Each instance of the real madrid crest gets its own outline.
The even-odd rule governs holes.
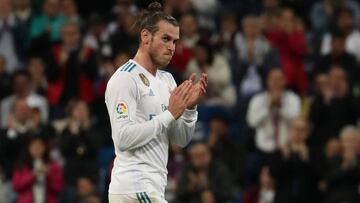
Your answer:
[[[144,84],[144,85],[149,86],[150,85],[149,81],[146,76],[142,73],[140,73],[139,76]]]

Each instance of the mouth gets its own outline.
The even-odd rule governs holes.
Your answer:
[[[171,58],[172,58],[173,55],[171,54],[164,54],[164,56]]]

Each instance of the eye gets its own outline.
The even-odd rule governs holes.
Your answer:
[[[169,40],[171,39],[167,36],[165,36],[161,39],[165,42],[171,41]]]

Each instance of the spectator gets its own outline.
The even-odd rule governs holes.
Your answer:
[[[221,106],[229,108],[233,106],[236,100],[235,89],[232,84],[231,71],[229,64],[223,56],[215,53],[210,45],[205,42],[199,42],[195,49],[195,58],[190,61],[184,73],[183,78],[188,78],[191,73],[195,73],[199,75],[203,72],[208,73],[209,82],[207,90],[206,98],[203,103],[209,106]]]
[[[232,196],[231,181],[227,168],[223,165],[215,160],[212,159],[211,153],[209,149],[205,144],[201,143],[196,143],[191,146],[188,152],[189,153],[190,163],[182,172],[178,182],[177,194],[177,198],[179,202],[191,202],[196,201],[198,194],[203,190],[209,188],[212,190],[216,200],[216,202],[225,202],[231,200]]]
[[[326,146],[325,151],[325,155],[327,160],[331,160],[336,157],[340,155],[341,153],[341,143],[339,139],[337,138],[330,138],[327,143]]]
[[[316,75],[321,72],[324,73],[328,72],[332,66],[338,66],[344,69],[349,77],[349,81],[350,87],[360,82],[360,71],[358,68],[358,64],[355,57],[346,50],[345,49],[345,38],[341,33],[336,33],[331,36],[331,52],[323,56],[320,56],[314,66],[314,71]]]
[[[238,21],[237,17],[235,13],[222,13],[220,17],[220,23],[219,28],[220,26],[218,33],[213,35],[210,40],[219,51],[219,53],[220,53],[225,56],[230,63],[233,70],[236,65],[236,63],[232,61],[234,60],[236,54],[234,50],[234,41],[238,28]]]
[[[97,197],[96,187],[95,183],[90,179],[92,178],[84,177],[79,177],[76,182],[77,192],[77,203],[88,203],[88,200],[91,199],[95,199],[96,195]]]
[[[13,77],[13,94],[1,100],[0,108],[1,114],[1,126],[5,128],[8,124],[9,116],[16,100],[21,99],[26,99],[29,106],[39,108],[41,113],[41,118],[42,122],[47,122],[48,116],[48,107],[47,102],[45,98],[33,92],[33,89],[31,85],[32,79],[30,73],[27,71],[18,70]]]
[[[341,155],[334,158],[331,163],[333,163],[328,168],[325,178],[326,192],[324,196],[324,202],[328,203],[345,202],[354,203],[360,201],[360,196],[358,192],[358,188],[360,181],[360,170],[359,147],[359,134],[356,128],[352,126],[347,126],[342,129],[340,134],[340,138],[342,147],[342,151]]]
[[[0,3],[0,55],[4,56],[6,62],[5,67],[7,73],[11,74],[21,67],[22,64],[20,59],[19,52],[19,48],[23,46],[23,44],[17,44],[22,42],[19,33],[17,29],[17,22],[15,17],[12,12],[11,2],[8,0],[1,0]]]
[[[240,144],[234,138],[230,137],[230,121],[223,117],[216,117],[210,120],[210,130],[208,140],[208,145],[210,149],[215,160],[219,160],[227,166],[231,175],[234,186],[240,186],[242,182],[243,168],[244,153]]]
[[[31,42],[30,39],[30,31],[32,18],[34,17],[34,10],[31,6],[31,0],[12,0],[13,13],[15,17],[16,21],[15,36],[16,36],[17,52],[19,57],[22,62],[25,62],[26,60],[31,54],[29,54],[29,50]]]
[[[11,80],[10,76],[6,71],[6,60],[4,56],[0,54],[0,90],[1,88],[0,97],[0,101],[4,98],[10,95],[11,91]]]
[[[111,46],[112,52],[115,53],[122,52],[126,52],[130,54],[131,56],[135,55],[137,47],[137,43],[138,41],[136,29],[135,30],[132,26],[135,20],[135,16],[130,13],[121,17],[119,16],[116,22],[110,24],[108,29],[109,39]]]
[[[290,122],[300,114],[300,98],[294,93],[285,90],[285,79],[281,69],[273,69],[269,71],[267,79],[267,91],[264,92],[257,95],[251,99],[247,115],[248,124],[252,127],[256,129],[256,133],[255,140],[257,148],[263,153],[271,153],[288,142],[288,126]]]
[[[290,202],[295,203],[310,202],[319,202],[317,188],[317,173],[314,169],[312,156],[306,143],[306,140],[309,133],[309,127],[306,120],[303,118],[296,118],[291,123],[288,133],[289,138],[288,142],[279,149],[273,156],[270,163],[270,170],[276,182],[275,191],[275,197],[274,202],[279,203],[286,203]]]
[[[198,20],[200,26],[203,30],[210,31],[215,31],[216,27],[216,25],[214,19],[218,15],[220,6],[220,4],[219,0],[205,0],[207,1],[199,0],[192,0],[191,2],[193,8],[197,15],[197,22]]]
[[[83,46],[88,47],[95,51],[98,55],[105,57],[110,57],[114,54],[110,44],[109,43],[109,36],[106,32],[106,24],[103,18],[97,14],[93,13],[90,17],[87,23],[87,32],[84,37],[83,42]]]
[[[52,107],[64,107],[72,98],[78,98],[89,103],[93,101],[94,95],[92,88],[93,82],[96,76],[97,66],[95,54],[91,48],[82,46],[81,41],[81,35],[79,25],[73,22],[66,22],[61,28],[61,43],[58,45],[54,45],[49,53],[46,71],[49,83],[48,84],[48,90],[47,94],[50,106]],[[60,115],[52,115],[56,117]]]
[[[314,28],[314,32],[324,33],[330,31],[333,25],[332,23],[336,17],[335,17],[338,12],[339,9],[343,8],[347,8],[351,10],[356,16],[355,17],[355,24],[357,28],[360,28],[360,7],[359,3],[353,0],[323,0],[314,4],[311,10],[310,15],[311,20],[313,28]]]
[[[63,189],[63,172],[58,163],[54,162],[49,159],[49,150],[48,146],[46,142],[43,138],[39,137],[33,137],[29,142],[28,146],[24,147],[25,153],[24,157],[20,160],[18,165],[14,172],[12,180],[14,189],[19,194],[17,203],[40,202],[56,203],[57,201],[59,192]]]
[[[172,202],[176,197],[176,192],[178,184],[179,177],[183,169],[186,165],[188,160],[186,158],[185,150],[182,148],[172,143],[169,147],[169,157],[168,164],[167,169],[168,167],[168,183],[166,187],[166,193],[165,191],[166,200],[170,202]]]
[[[198,203],[215,203],[217,202],[214,194],[212,190],[208,189],[204,189],[204,190],[200,192],[199,196],[199,200]]]
[[[1,151],[5,160],[4,170],[8,178],[11,176],[14,162],[20,158],[20,153],[21,149],[25,148],[27,140],[31,137],[35,135],[44,135],[48,136],[47,131],[50,128],[45,128],[45,125],[41,125],[40,118],[41,118],[39,110],[36,108],[31,108],[28,103],[25,99],[17,99],[8,118],[8,125],[0,134]]]
[[[304,58],[306,55],[307,45],[305,39],[304,32],[304,28],[303,24],[300,19],[295,16],[292,10],[288,9],[283,9],[277,19],[277,26],[272,27],[268,27],[265,31],[265,35],[274,47],[278,50],[280,57],[281,65],[285,76],[286,82],[286,86],[294,90],[302,96],[306,93],[308,86],[307,76],[305,72],[304,63]]]
[[[47,89],[47,80],[45,72],[45,65],[43,61],[40,57],[31,57],[29,60],[27,68],[30,74],[32,79],[32,83],[31,85],[35,92],[40,95],[46,95]]]
[[[336,25],[335,29],[339,31],[340,33],[344,35],[345,39],[345,50],[356,57],[358,63],[359,61],[360,63],[360,48],[359,50],[360,42],[360,32],[355,28],[354,19],[354,14],[350,8],[342,8],[338,13],[336,17]],[[321,48],[321,54],[323,55],[328,54],[331,50],[331,35],[328,33],[323,36]]]
[[[91,124],[89,110],[85,102],[79,101],[73,101],[69,103],[68,110],[69,113],[68,118],[68,125],[62,133],[59,139],[59,146],[62,154],[65,159],[65,165],[64,169],[65,175],[65,180],[66,184],[75,186],[76,179],[82,175],[84,175],[95,178],[97,174],[96,159],[96,151],[94,138],[91,133]]]
[[[60,8],[61,14],[65,17],[67,21],[75,22],[80,25],[82,24],[82,20],[78,13],[77,8],[77,6],[74,0],[62,0],[60,3]]]
[[[320,93],[315,98],[310,107],[310,120],[313,125],[312,135],[310,138],[311,147],[315,150],[323,151],[323,147],[329,138],[337,136],[341,128],[347,124],[354,124],[359,116],[357,110],[356,100],[350,95],[348,85],[346,72],[341,68],[335,66],[329,70],[329,82],[325,84]]]
[[[40,15],[32,19],[30,34],[32,40],[42,37],[47,37],[53,42],[60,40],[60,36],[61,28],[62,24],[65,22],[65,18],[60,12],[60,4],[59,0],[44,0],[42,7],[43,13]]]
[[[241,98],[249,97],[263,90],[264,84],[263,84],[266,71],[273,67],[278,67],[280,64],[279,57],[275,51],[271,46],[267,40],[261,33],[260,21],[258,17],[252,16],[246,16],[242,21],[243,33],[237,33],[235,37],[234,45],[236,50],[237,58],[237,64],[234,68],[234,76],[235,82],[238,86],[238,92]]]
[[[182,76],[189,62],[193,57],[194,53],[194,49],[200,38],[200,36],[198,28],[198,24],[196,20],[194,15],[190,14],[186,14],[182,16],[181,17],[179,23],[181,34],[180,40],[178,41],[176,45],[176,49],[173,57],[170,63],[170,66],[178,77]]]
[[[261,170],[259,178],[259,182],[257,186],[250,187],[245,193],[243,197],[243,203],[272,203],[274,202],[275,192],[275,183],[273,178],[270,173],[269,167],[268,166],[264,166]]]
[[[16,198],[16,194],[15,193],[12,189],[11,181],[7,180],[9,179],[4,176],[6,176],[3,170],[2,165],[4,164],[3,161],[4,160],[0,160],[0,202],[5,203],[15,202]],[[2,155],[0,153],[0,159],[1,159]]]

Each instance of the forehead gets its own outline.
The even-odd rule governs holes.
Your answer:
[[[159,29],[157,33],[159,35],[165,35],[165,34],[170,36],[171,37],[175,39],[179,39],[179,27],[177,26],[175,26],[163,20],[158,22],[158,27]]]

